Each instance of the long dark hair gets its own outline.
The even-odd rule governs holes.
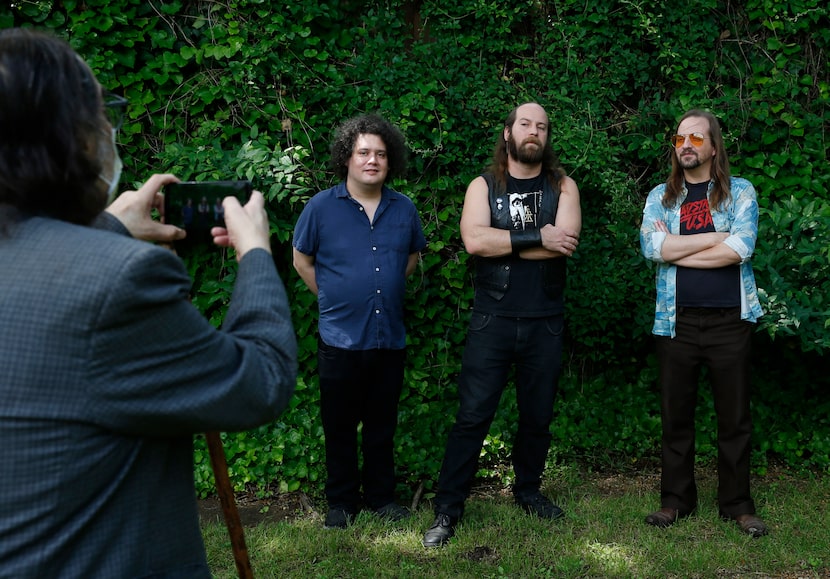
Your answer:
[[[710,196],[710,203],[713,209],[720,210],[730,196],[731,182],[730,167],[719,121],[713,114],[707,111],[696,109],[692,109],[685,113],[677,123],[677,127],[688,118],[705,118],[709,124],[709,137],[716,152],[712,162],[710,178],[713,182],[712,192]],[[678,161],[676,153],[672,151],[671,155],[672,167],[662,201],[663,206],[669,208],[674,206],[679,198],[684,184],[684,172]]]
[[[378,135],[386,147],[388,163],[388,172],[387,179],[401,175],[405,172],[407,163],[407,150],[404,137],[400,130],[378,114],[364,114],[346,121],[339,126],[330,147],[331,153],[331,165],[337,176],[342,179],[346,178],[348,173],[347,163],[352,155],[355,143],[359,135],[364,134]]]
[[[0,31],[0,208],[0,219],[7,223],[17,214],[44,215],[79,224],[88,224],[105,208],[106,196],[99,178],[102,168],[99,158],[99,147],[107,127],[103,109],[101,90],[90,69],[64,40],[30,29],[12,28]]]
[[[501,187],[506,187],[505,181],[508,170],[508,144],[503,137],[503,131],[499,131],[495,144],[492,161],[487,171],[493,174]],[[543,156],[541,161],[542,165],[542,173],[546,176],[556,191],[565,173],[561,166],[558,158],[553,151],[551,145],[551,131],[549,126],[547,140],[544,144]],[[512,110],[505,120],[503,125],[512,136],[512,129],[517,117],[518,109],[527,104],[536,104],[534,103],[523,103]]]

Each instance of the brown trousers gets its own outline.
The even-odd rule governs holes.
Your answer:
[[[678,509],[683,516],[696,509],[698,497],[694,474],[695,456],[695,418],[700,370],[706,365],[712,389],[718,428],[718,503],[721,516],[732,518],[742,514],[754,514],[755,506],[750,494],[750,443],[752,428],[750,412],[750,387],[749,370],[752,324],[741,320],[739,308],[678,308],[676,338],[657,337],[657,352],[660,364],[660,381],[662,396],[662,467],[661,506]]]

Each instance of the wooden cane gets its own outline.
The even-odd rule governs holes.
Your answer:
[[[218,493],[230,538],[237,571],[240,579],[253,579],[253,574],[244,537],[244,532],[236,505],[233,490],[229,478],[226,458],[220,433],[215,431],[205,433]]]

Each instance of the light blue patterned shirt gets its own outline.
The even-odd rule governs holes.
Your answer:
[[[712,210],[712,218],[716,231],[731,233],[724,242],[740,256],[741,294],[741,318],[754,323],[763,313],[759,300],[751,260],[757,238],[759,210],[754,186],[747,179],[731,177],[730,198],[721,210]],[[669,208],[663,207],[662,200],[666,186],[664,182],[649,193],[644,210],[640,233],[641,252],[645,258],[657,263],[656,276],[656,298],[655,319],[652,331],[655,335],[675,337],[675,328],[677,316],[676,295],[676,279],[677,267],[662,258],[662,246],[667,234],[656,230],[655,223],[659,220],[664,222],[671,233],[676,235],[680,233],[680,208],[687,194],[685,185],[675,205]],[[710,182],[707,197],[711,195],[713,183]]]

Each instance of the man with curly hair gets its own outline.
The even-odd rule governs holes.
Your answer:
[[[394,501],[395,482],[393,440],[397,424],[397,408],[403,382],[406,338],[403,316],[403,304],[407,277],[415,271],[425,240],[417,210],[408,198],[384,185],[389,177],[402,174],[406,166],[406,148],[402,133],[379,115],[369,114],[350,119],[340,126],[331,145],[332,166],[341,183],[316,194],[306,205],[296,225],[293,243],[293,265],[310,290],[318,297],[319,316],[318,369],[320,384],[321,414],[325,436],[327,473],[326,494],[329,505],[325,528],[344,528],[351,523],[359,510],[361,482],[364,504],[377,516],[396,521],[409,517],[409,511]],[[358,465],[358,426],[361,422],[362,474]]]

